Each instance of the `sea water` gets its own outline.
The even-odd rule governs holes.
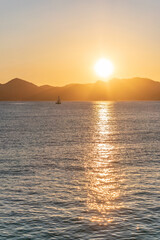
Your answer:
[[[59,240],[90,239],[127,239],[160,240],[160,102],[63,102],[60,106],[52,102],[0,102],[0,240],[22,240],[55,239]]]

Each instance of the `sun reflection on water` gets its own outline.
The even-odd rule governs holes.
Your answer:
[[[118,199],[121,195],[119,183],[120,181],[120,174],[119,169],[117,169],[113,163],[113,159],[114,145],[110,143],[109,138],[110,134],[112,134],[111,124],[112,116],[110,110],[110,103],[98,103],[96,106],[96,120],[95,129],[96,133],[93,140],[94,144],[94,147],[90,156],[90,159],[87,166],[88,191],[87,206],[88,210],[91,214],[90,220],[97,223],[101,225],[105,225],[110,223],[114,221],[113,212],[121,207],[118,203]]]

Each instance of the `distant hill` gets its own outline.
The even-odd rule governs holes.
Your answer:
[[[113,79],[107,82],[99,81],[95,83],[85,84],[71,84],[61,87],[55,87],[47,85],[41,86],[39,87],[27,81],[17,78],[16,78],[4,84],[0,84],[0,101],[54,101],[58,98],[56,97],[60,95],[62,100],[75,101],[95,101],[116,100],[114,101],[123,100],[160,100],[160,82],[156,82],[152,80],[143,78],[121,79]]]

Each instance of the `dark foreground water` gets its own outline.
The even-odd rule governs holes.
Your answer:
[[[25,103],[15,102],[0,102],[0,240],[55,239],[61,240],[88,239],[124,239],[128,240],[133,239],[154,240],[160,240],[160,102],[88,102],[84,103],[74,102],[57,105],[51,102],[29,102]]]

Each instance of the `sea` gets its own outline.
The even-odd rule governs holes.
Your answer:
[[[114,240],[160,240],[160,102],[147,101],[141,102],[62,102],[62,104],[55,104],[55,102],[0,102],[0,240],[45,240],[49,239],[58,240]]]

